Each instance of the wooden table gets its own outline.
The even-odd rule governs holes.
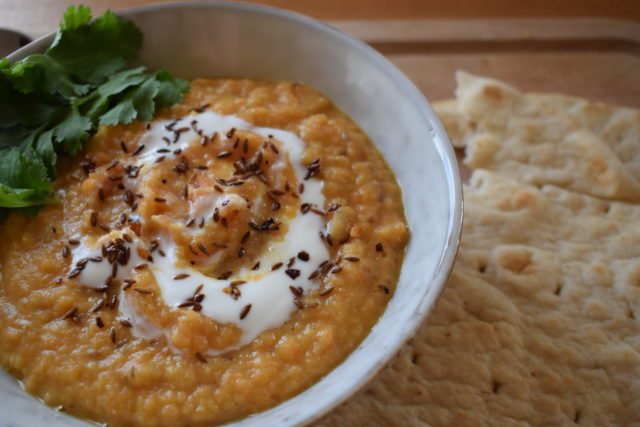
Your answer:
[[[308,15],[321,20],[354,20],[457,18],[548,17],[606,17],[633,20],[640,22],[640,0],[541,0],[533,1],[493,0],[254,0],[258,3],[291,10]],[[158,2],[151,0],[0,0],[0,27],[18,30],[32,37],[36,37],[54,29],[63,12],[69,5],[81,3],[91,6],[95,15],[107,9],[118,10]]]

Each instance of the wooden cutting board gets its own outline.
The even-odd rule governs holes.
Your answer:
[[[382,21],[333,21],[332,25],[367,42],[397,65],[418,87],[430,101],[454,97],[454,70],[461,69],[477,74],[500,79],[524,91],[553,92],[585,97],[592,100],[640,108],[640,24],[629,21],[605,19],[507,19],[503,20],[404,20]]]

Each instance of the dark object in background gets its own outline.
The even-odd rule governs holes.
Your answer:
[[[30,38],[24,35],[12,30],[0,29],[0,58],[3,58],[21,47],[29,43],[31,40]]]

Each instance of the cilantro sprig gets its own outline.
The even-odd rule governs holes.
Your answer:
[[[134,120],[149,121],[158,108],[169,107],[180,102],[189,88],[186,81],[174,78],[164,69],[149,74],[144,67],[125,69],[128,63],[135,58],[142,45],[143,35],[133,22],[121,19],[109,10],[93,21],[90,8],[84,6],[72,7],[65,12],[52,45],[43,54],[34,54],[12,64],[5,58],[0,61],[0,221],[11,208],[30,208],[52,202],[52,191],[50,183],[56,178],[56,163],[60,155],[76,155],[91,135],[95,134],[99,125],[127,124]]]

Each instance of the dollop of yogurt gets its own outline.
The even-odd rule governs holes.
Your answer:
[[[152,244],[161,249],[164,256],[146,257],[134,248],[150,246],[151,242],[146,242],[131,229],[116,230],[91,243],[84,238],[73,250],[73,261],[70,272],[83,285],[96,288],[103,286],[106,277],[125,280],[134,268],[148,268],[155,278],[165,304],[176,309],[198,303],[200,313],[222,323],[232,323],[242,330],[242,336],[236,348],[251,342],[263,331],[283,325],[299,306],[298,296],[307,294],[318,286],[313,273],[330,259],[326,245],[318,235],[327,228],[323,216],[297,209],[297,214],[287,222],[287,232],[283,238],[268,243],[258,265],[247,265],[224,279],[209,277],[191,266],[180,266],[175,243],[166,235],[158,236]],[[136,155],[136,166],[141,172],[141,182],[144,182],[144,171],[161,160],[175,158],[192,144],[201,144],[203,136],[224,135],[235,130],[248,131],[261,136],[265,141],[278,140],[281,154],[277,163],[270,166],[275,170],[284,167],[288,157],[298,183],[304,183],[304,191],[298,195],[300,206],[314,206],[320,209],[325,205],[321,179],[309,178],[309,166],[302,163],[304,143],[295,133],[282,130],[255,126],[238,117],[221,115],[208,111],[191,114],[179,120],[155,121],[142,136]],[[156,337],[165,333],[138,313],[126,298],[126,292],[121,292],[120,315],[132,324],[132,333],[141,338]],[[210,216],[221,203],[246,202],[233,193],[190,201],[190,214],[206,212]],[[124,248],[116,267],[107,258],[117,256],[106,254],[104,248],[116,239]],[[77,263],[84,264],[78,271]],[[199,296],[197,303],[194,296]]]

